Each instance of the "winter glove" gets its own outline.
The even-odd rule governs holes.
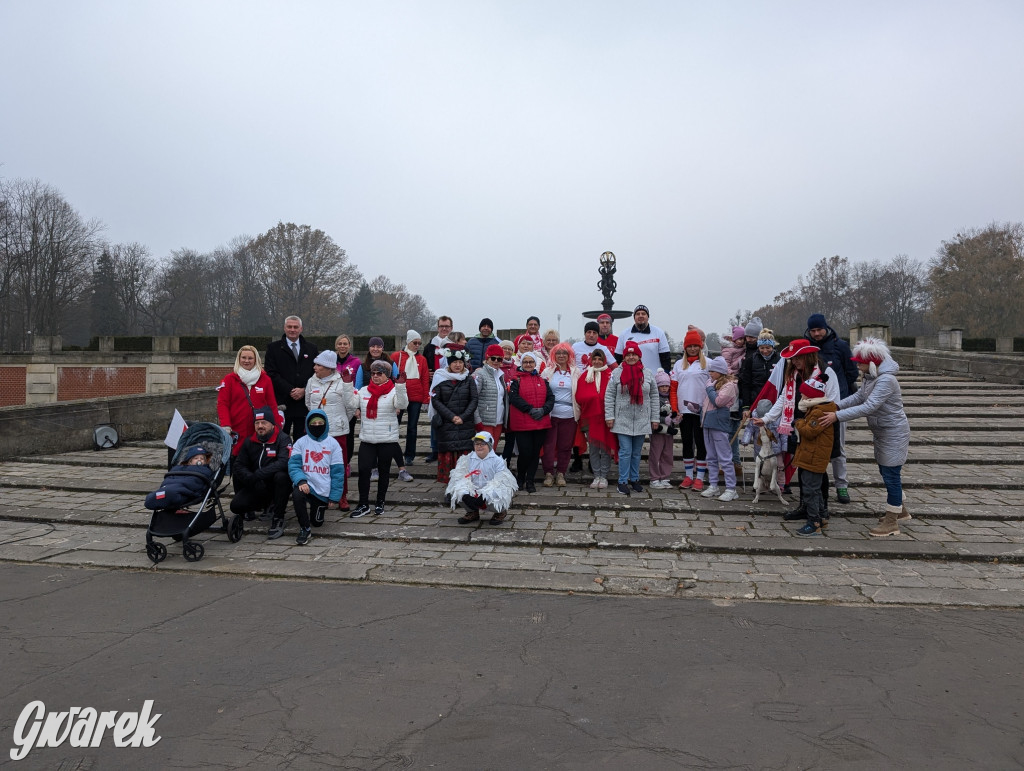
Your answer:
[[[535,407],[530,409],[529,413],[532,419],[540,421],[544,417],[545,413],[542,407]]]
[[[406,384],[407,380],[407,375],[403,370],[399,375],[396,380],[396,385],[402,385]]]
[[[348,383],[350,384],[354,382],[354,373],[351,369],[347,367],[342,370],[341,374],[341,378],[344,383]]]

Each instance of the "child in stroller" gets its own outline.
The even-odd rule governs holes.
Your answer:
[[[205,550],[203,544],[190,539],[209,529],[220,518],[229,541],[235,543],[242,537],[244,524],[241,516],[234,517],[229,521],[225,515],[218,488],[223,482],[228,472],[232,443],[230,435],[219,425],[211,423],[195,423],[188,427],[179,440],[170,468],[160,488],[147,496],[145,506],[153,512],[146,534],[146,552],[152,563],[158,563],[167,557],[167,547],[154,539],[169,538],[181,542],[183,555],[187,561],[194,562],[202,559]]]
[[[214,471],[209,465],[211,454],[203,445],[188,447],[180,464],[173,467],[165,476],[161,487],[148,495],[145,501],[145,507],[150,510],[175,509],[185,506],[195,500],[203,497],[214,478]]]

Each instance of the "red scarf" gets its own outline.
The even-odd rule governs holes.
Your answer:
[[[378,403],[381,396],[385,395],[393,390],[395,386],[394,381],[389,379],[383,385],[377,385],[372,382],[366,387],[371,395],[367,404],[365,417],[368,419],[376,419],[378,415]]]
[[[643,405],[644,402],[643,395],[644,371],[642,361],[638,361],[636,364],[630,365],[623,362],[621,365],[621,381],[622,387],[630,396],[630,403],[636,405]]]

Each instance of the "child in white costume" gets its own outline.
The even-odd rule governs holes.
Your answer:
[[[504,461],[493,452],[493,438],[489,432],[482,431],[473,436],[474,452],[460,457],[451,473],[446,492],[450,497],[452,510],[460,503],[467,509],[467,514],[457,519],[461,525],[480,521],[480,511],[490,506],[494,513],[489,522],[496,525],[502,523],[518,486],[515,476],[509,471]]]

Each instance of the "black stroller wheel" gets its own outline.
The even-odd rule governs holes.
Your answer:
[[[147,555],[154,564],[157,564],[165,559],[167,555],[167,550],[163,543],[152,542],[147,544],[146,549]]]
[[[183,555],[186,561],[191,562],[197,562],[203,558],[205,551],[204,547],[202,544],[194,542],[186,542],[183,547]]]
[[[244,528],[244,515],[235,515],[228,526],[228,538],[231,543],[235,543],[239,542],[243,534]]]

